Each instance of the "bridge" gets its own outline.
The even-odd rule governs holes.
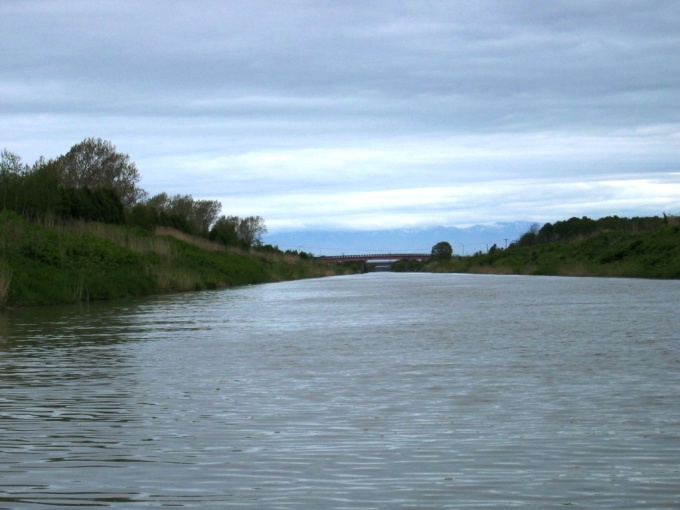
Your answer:
[[[429,253],[381,253],[377,254],[349,255],[327,256],[320,256],[315,258],[318,260],[328,262],[367,262],[371,261],[376,262],[392,262],[400,260],[425,260],[430,258],[431,254]]]

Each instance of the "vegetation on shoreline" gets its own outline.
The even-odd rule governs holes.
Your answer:
[[[137,186],[140,176],[127,155],[119,153],[110,142],[88,138],[54,160],[39,159],[33,166],[25,165],[18,156],[4,149],[0,155],[0,308],[57,304],[216,288],[365,271],[366,264],[328,264],[314,260],[308,253],[282,252],[273,246],[262,246],[261,237],[267,231],[262,217],[220,216],[221,203],[209,200],[196,200],[190,195],[149,195]],[[461,272],[506,274],[680,278],[680,217],[620,218],[615,216],[594,220],[584,217],[534,227],[506,249],[492,246],[487,252],[465,257],[452,255],[451,244],[442,241],[433,247],[430,261],[396,261],[393,271]]]
[[[169,195],[163,192],[152,196],[137,186],[140,176],[133,162],[108,141],[88,138],[72,147],[67,153],[52,160],[41,158],[31,166],[21,162],[21,158],[5,149],[0,154],[0,307],[46,305],[205,289],[328,275],[346,270],[315,262],[307,253],[283,252],[272,246],[262,246],[261,237],[267,231],[262,217],[220,216],[221,204],[213,200],[196,200],[190,195]]]
[[[14,213],[6,211],[0,214],[0,306],[9,307],[59,304],[156,294],[221,288],[242,285],[323,276],[336,273],[337,269],[296,255],[228,247],[166,227],[153,234],[136,228],[78,220],[50,226],[30,222]]]
[[[66,154],[50,160],[41,157],[32,166],[22,163],[21,157],[5,149],[0,153],[0,211],[11,211],[31,221],[46,224],[52,224],[72,220],[80,220],[132,226],[152,232],[159,227],[169,227],[191,235],[203,237],[225,245],[246,248],[259,245],[263,234],[267,231],[263,218],[257,216],[245,217],[219,215],[222,205],[217,200],[196,200],[190,194],[169,196],[165,191],[152,196],[137,186],[141,176],[127,154],[119,153],[111,142],[98,139],[88,138],[72,147]]]
[[[428,263],[420,267],[423,271],[504,274],[622,277],[680,279],[680,217],[664,215],[660,217],[631,218],[609,217],[593,220],[589,218],[573,218],[540,227],[535,225],[517,241],[505,249],[493,245],[487,253],[479,253],[465,257],[455,256],[448,260]]]

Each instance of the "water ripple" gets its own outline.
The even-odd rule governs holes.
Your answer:
[[[0,354],[0,508],[140,507],[227,508],[431,509],[516,508],[679,508],[680,471],[680,330],[674,306],[680,296],[679,282],[437,275],[380,275],[303,281],[85,307],[27,311],[2,318]]]

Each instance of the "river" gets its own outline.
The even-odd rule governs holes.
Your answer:
[[[621,279],[374,273],[79,306],[24,310],[0,314],[0,509],[87,507],[138,508],[364,509],[592,508],[680,508],[680,282]]]

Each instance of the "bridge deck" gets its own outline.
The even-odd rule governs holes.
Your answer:
[[[348,255],[328,256],[323,256],[315,257],[319,260],[329,262],[351,262],[386,261],[409,260],[425,260],[430,258],[431,254],[415,253],[381,253],[377,254]]]

